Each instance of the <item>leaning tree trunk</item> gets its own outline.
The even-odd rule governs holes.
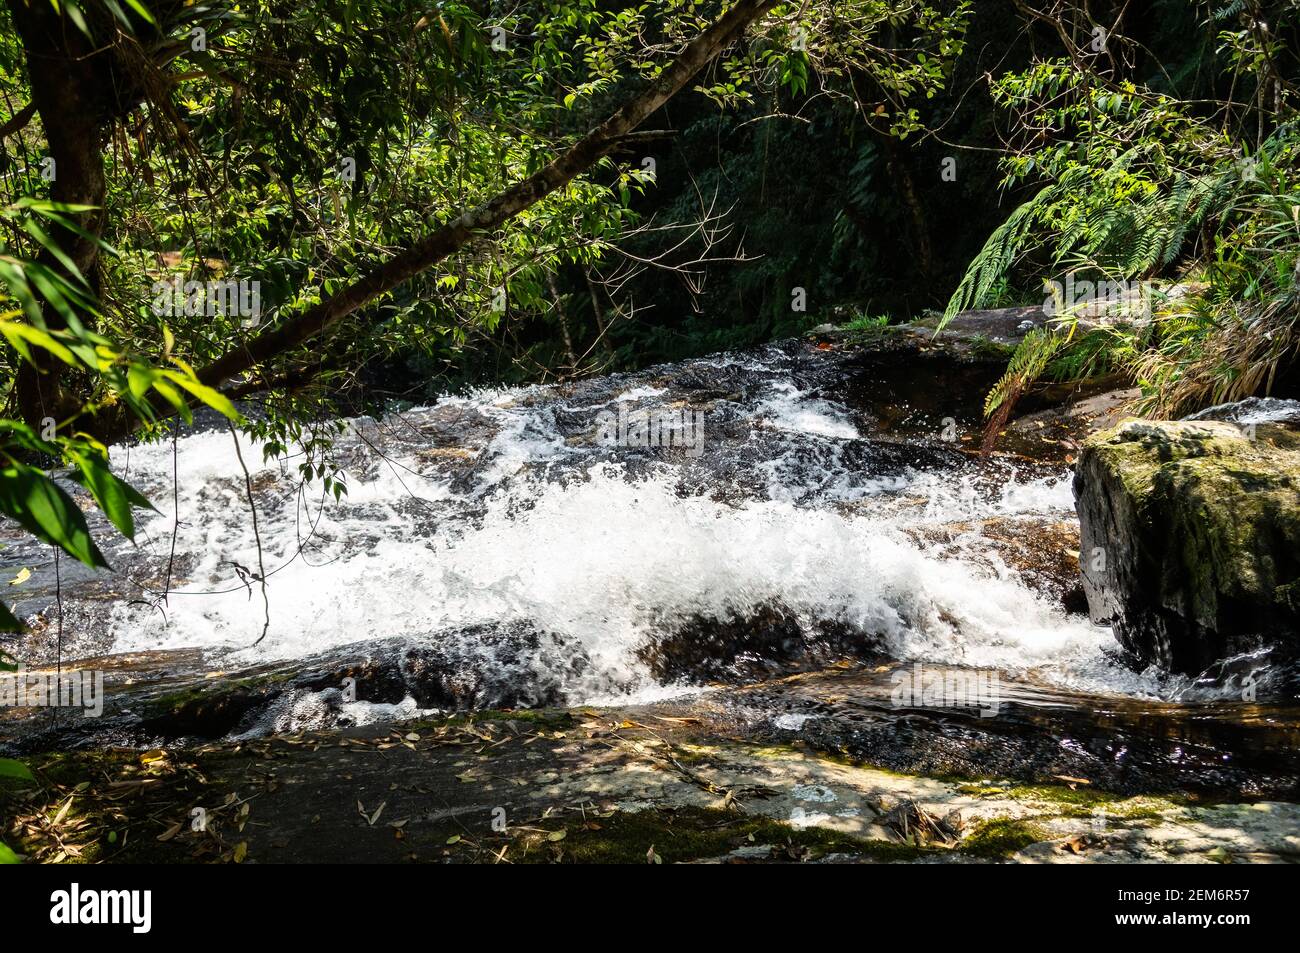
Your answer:
[[[436,229],[420,237],[381,264],[307,310],[232,346],[230,350],[198,371],[199,381],[210,386],[221,386],[275,358],[300,349],[311,340],[332,330],[341,320],[468,245],[472,240],[490,233],[586,171],[674,95],[776,5],[778,0],[738,0],[713,23],[690,41],[658,77],[546,166]],[[78,425],[108,443],[126,437],[140,424],[118,403],[105,408]],[[157,398],[152,404],[159,417],[171,416],[177,409]]]

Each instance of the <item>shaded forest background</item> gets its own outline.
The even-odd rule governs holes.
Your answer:
[[[465,350],[434,363],[423,357],[369,368],[371,393],[414,398],[465,385],[551,380],[573,374],[573,357],[586,372],[630,369],[787,337],[829,321],[907,320],[944,306],[990,233],[1036,188],[1004,188],[998,163],[1011,121],[991,100],[988,77],[1026,68],[1035,59],[1065,55],[1058,35],[1044,24],[1030,24],[1011,0],[980,0],[974,8],[964,52],[946,89],[919,106],[923,133],[900,139],[870,129],[849,101],[785,90],[737,109],[723,110],[699,92],[684,92],[644,125],[672,136],[647,142],[641,155],[654,159],[656,182],[632,199],[632,207],[651,223],[687,222],[712,209],[728,233],[710,252],[715,259],[698,280],[651,267],[619,286],[632,308],[613,300],[576,265],[562,270],[548,308],[512,309],[496,329],[473,332]],[[1125,35],[1140,52],[1132,76],[1151,90],[1189,101],[1228,95],[1226,76],[1202,7],[1182,0],[1154,0],[1125,11]],[[650,233],[623,243],[635,255],[651,259],[681,241],[681,233]],[[995,303],[1011,305],[1042,302],[1040,287],[1007,285]],[[575,129],[591,124],[602,105],[574,118]],[[806,291],[805,311],[791,307],[794,288]],[[688,260],[703,242],[694,241],[675,256]]]

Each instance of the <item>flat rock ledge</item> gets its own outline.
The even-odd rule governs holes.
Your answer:
[[[179,750],[82,752],[30,758],[37,781],[0,788],[4,840],[32,861],[513,863],[562,862],[1166,863],[1292,862],[1300,859],[1300,805],[1278,802],[1195,804],[1176,796],[1113,797],[1067,778],[1059,785],[1019,786],[994,780],[959,782],[907,775],[846,763],[795,744],[767,746],[702,733],[695,719],[667,717],[640,709],[504,712]]]

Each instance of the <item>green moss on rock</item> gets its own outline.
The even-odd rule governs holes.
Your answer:
[[[815,860],[834,853],[881,862],[913,861],[935,851],[879,840],[867,840],[819,827],[796,827],[764,816],[744,815],[718,809],[683,807],[616,813],[593,824],[575,823],[555,830],[564,830],[563,840],[551,841],[548,833],[538,834],[527,859],[534,862],[621,863],[647,864],[651,849],[665,864],[722,858],[741,848],[771,848],[773,860]]]
[[[1294,591],[1300,576],[1300,439],[1282,428],[1261,426],[1254,430],[1218,421],[1127,421],[1088,440],[1079,458],[1074,489],[1081,522],[1081,566],[1091,611],[1095,621],[1112,623],[1121,643],[1145,662],[1194,675],[1221,658],[1280,641],[1294,646],[1300,622]]]
[[[964,838],[959,848],[961,852],[973,856],[988,859],[1006,858],[1032,844],[1050,839],[1050,834],[1038,824],[1030,820],[1000,818],[983,822]]]

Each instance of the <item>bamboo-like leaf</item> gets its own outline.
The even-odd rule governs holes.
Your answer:
[[[91,536],[84,516],[71,497],[43,472],[16,462],[0,470],[0,512],[11,517],[40,539],[57,546],[86,565],[94,567],[107,567],[108,563]]]

